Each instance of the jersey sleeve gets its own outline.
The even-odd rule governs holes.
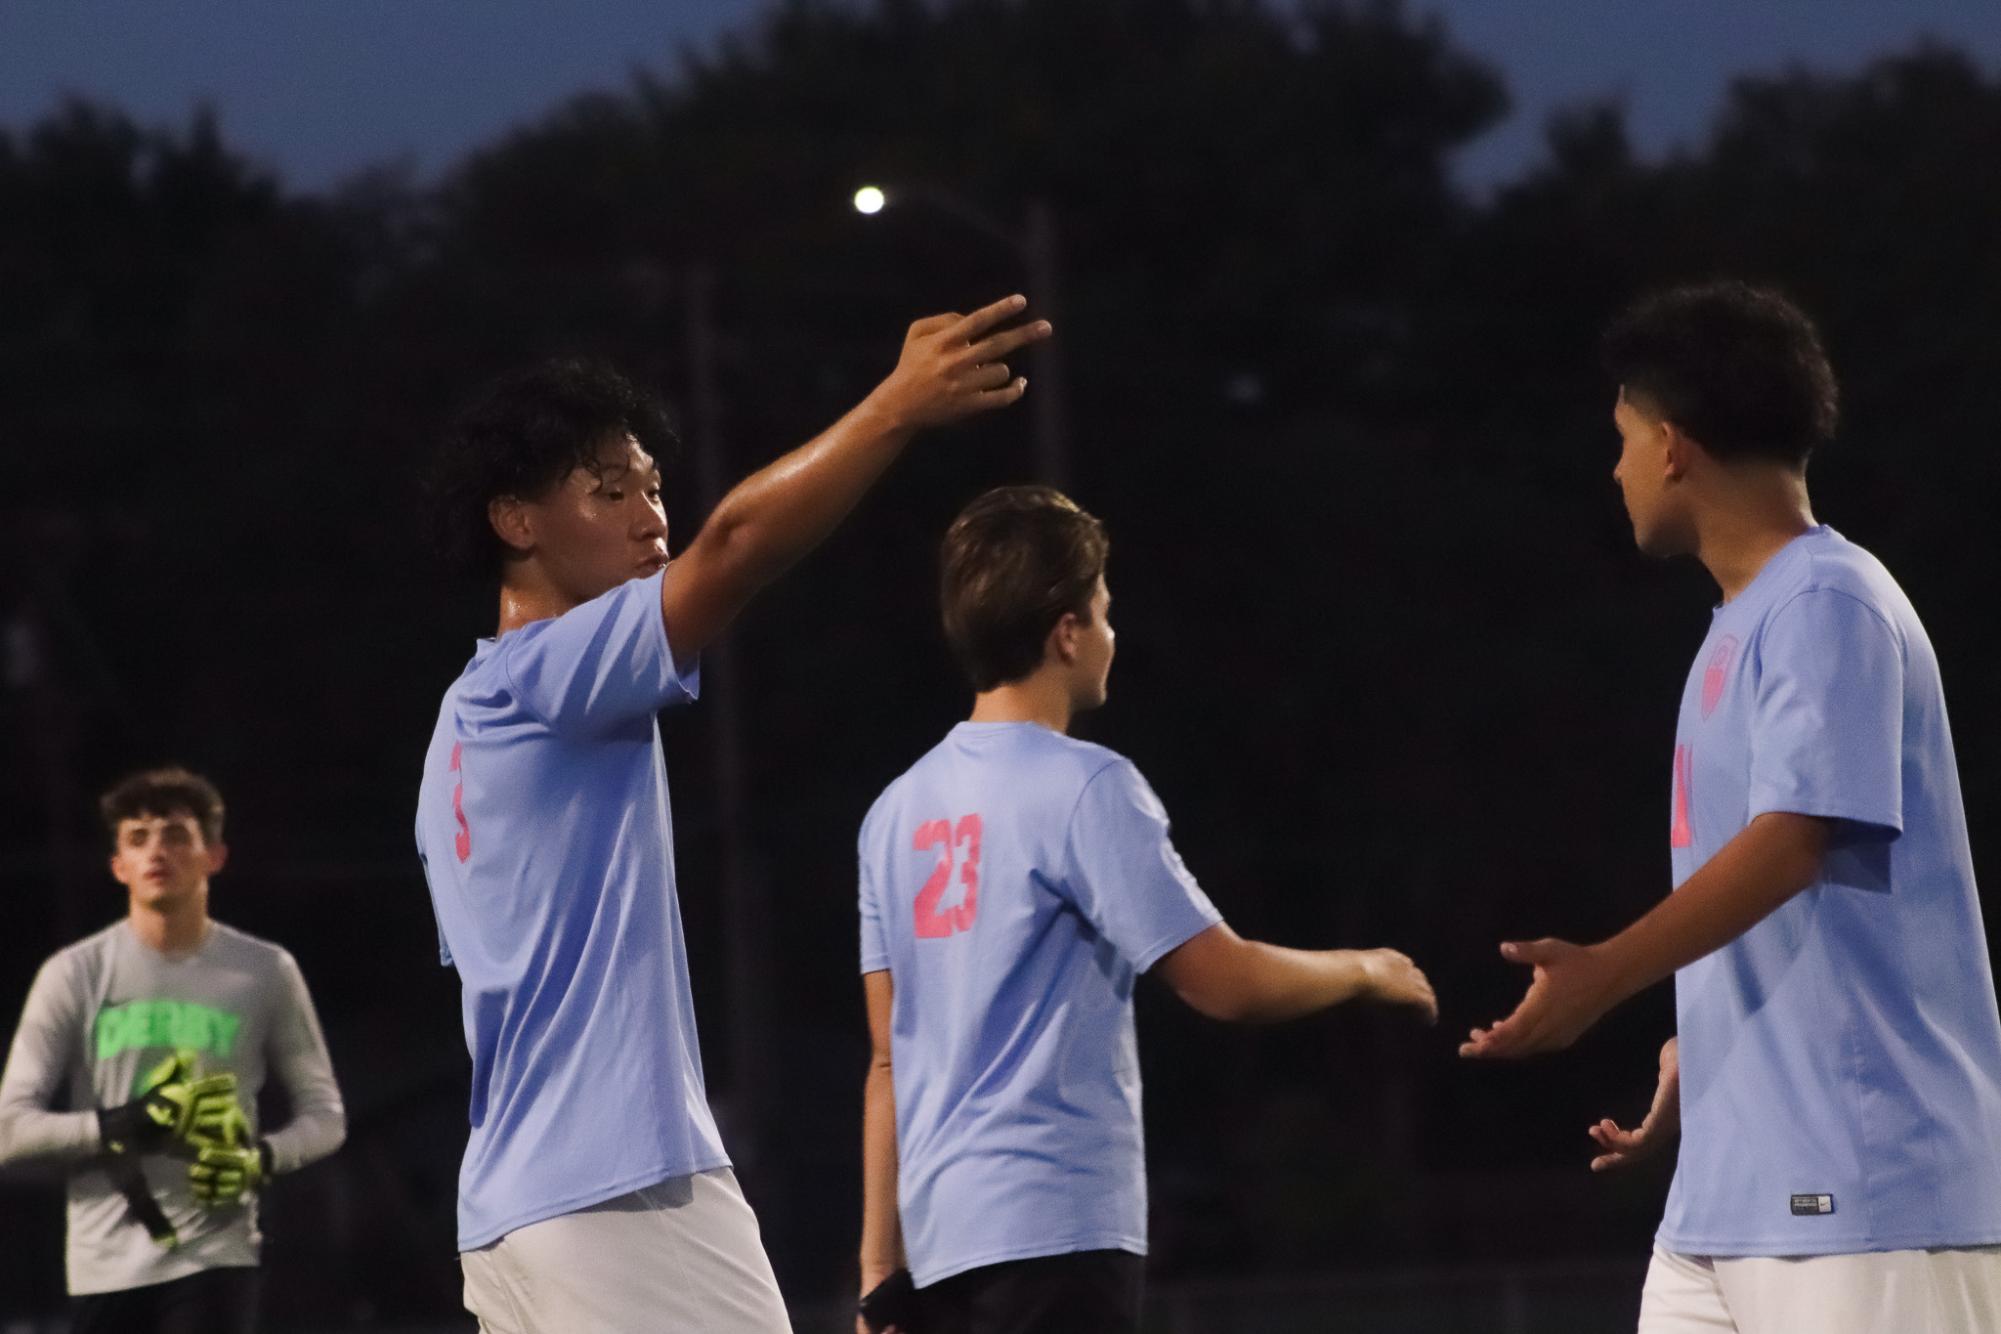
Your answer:
[[[84,1008],[71,961],[60,955],[44,964],[33,982],[0,1079],[0,1165],[31,1162],[76,1162],[93,1156],[101,1145],[95,1109],[53,1110],[71,1072],[70,1065],[85,1043]]]
[[[1902,758],[1905,667],[1902,643],[1888,621],[1864,601],[1841,590],[1822,588],[1800,594],[1773,614],[1762,637],[1761,670],[1751,725],[1748,818],[1781,811],[1846,821],[1880,837],[1896,837],[1902,830]]]
[[[1066,839],[1065,872],[1059,890],[1137,972],[1145,972],[1164,955],[1222,919],[1185,866],[1169,838],[1169,822],[1163,805],[1134,765],[1122,759],[1102,769],[1088,781],[1072,815]]]
[[[272,1169],[278,1173],[293,1171],[335,1151],[345,1139],[346,1121],[343,1103],[317,1016],[302,973],[288,952],[281,955],[275,983],[274,1010],[268,1040],[267,1064],[288,1092],[293,1114],[285,1125],[265,1137],[271,1149]]]
[[[644,579],[633,580],[556,618],[517,631],[513,642],[503,644],[506,675],[522,705],[557,733],[589,734],[609,730],[626,721],[694,700],[699,693],[699,669],[678,672],[667,640],[661,602],[662,571]]]
[[[864,974],[890,969],[890,959],[875,877],[870,866],[865,839],[858,857],[858,876],[860,972]]]

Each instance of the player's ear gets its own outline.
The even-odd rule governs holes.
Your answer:
[[[1663,479],[1670,482],[1682,480],[1687,474],[1693,459],[1694,442],[1672,422],[1663,420],[1660,424],[1663,444]]]
[[[1054,660],[1067,665],[1075,662],[1077,657],[1080,623],[1075,613],[1065,612],[1052,628],[1045,644],[1045,661]]]
[[[525,554],[534,548],[534,526],[529,507],[517,496],[503,495],[490,500],[487,509],[489,523],[496,535],[510,550]]]
[[[218,841],[208,845],[207,850],[208,874],[213,875],[220,873],[224,868],[228,860],[229,850],[227,843]]]

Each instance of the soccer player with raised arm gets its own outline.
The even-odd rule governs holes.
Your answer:
[[[468,568],[499,576],[498,626],[445,694],[423,769],[416,833],[446,957],[462,978],[464,1035],[472,1058],[471,1131],[459,1178],[459,1238],[467,1304],[487,1332],[773,1334],[789,1324],[753,1215],[731,1172],[705,1094],[676,894],[668,791],[656,714],[696,698],[698,656],[760,588],[825,538],[920,430],[1014,403],[1026,388],[1004,359],[1050,332],[1047,322],[1008,324],[1026,305],[1014,296],[967,316],[941,315],[911,325],[896,368],[869,396],[818,437],[751,476],[726,495],[680,556],[670,561],[657,457],[667,436],[656,405],[613,371],[566,361],[504,379],[456,425],[439,463],[438,491],[448,532]]]
[[[882,793],[858,839],[861,967],[874,1055],[866,1086],[861,1328],[912,1328],[919,1334],[1107,1334],[1137,1330],[1147,1232],[1141,1102],[1132,1001],[1137,976],[1155,967],[1187,1004],[1216,1019],[1247,1022],[1286,1020],[1358,998],[1411,1006],[1436,1019],[1433,989],[1411,960],[1392,950],[1300,951],[1244,940],[1228,927],[1175,853],[1164,808],[1132,762],[1067,734],[1075,714],[1104,704],[1114,646],[1103,527],[1063,495],[1045,487],[1006,487],[977,498],[952,524],[943,544],[941,590],[945,634],[975,693],[971,715]]]
[[[99,804],[111,844],[110,872],[128,893],[125,919],[51,956],[33,982],[0,1082],[0,1164],[40,1162],[67,1167],[68,1217],[66,1263],[75,1334],[245,1334],[256,1327],[260,1248],[256,1195],[273,1175],[292,1171],[333,1152],[346,1136],[344,1110],[314,1008],[299,968],[286,950],[226,926],[209,916],[209,881],[226,863],[223,800],[210,782],[181,768],[135,773],[112,788]],[[257,1095],[269,1074],[290,1096],[292,1119],[266,1134],[257,1125]]]
[[[1633,993],[1674,974],[1679,1030],[1663,1051],[1654,1108],[1635,1131],[1606,1120],[1591,1128],[1600,1171],[1647,1156],[1680,1138],[1679,1162],[1641,1301],[1642,1334],[1978,1334],[2001,1330],[2001,1033],[1938,664],[1922,624],[1898,584],[1872,555],[1813,518],[1805,479],[1809,454],[1834,435],[1837,384],[1811,321],[1780,295],[1732,282],[1670,290],[1640,302],[1613,324],[1604,340],[1622,449],[1615,473],[1642,552],[1700,559],[1722,592],[1682,693],[1673,757],[1669,838],[1675,891],[1631,927],[1593,946],[1550,940],[1502,945],[1504,957],[1535,970],[1525,998],[1510,1017],[1471,1033],[1462,1054],[1490,1060],[1560,1050]]]

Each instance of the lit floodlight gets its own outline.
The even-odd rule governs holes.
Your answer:
[[[859,188],[853,196],[853,206],[857,212],[866,215],[878,214],[885,206],[888,200],[885,193],[880,187],[870,185]]]

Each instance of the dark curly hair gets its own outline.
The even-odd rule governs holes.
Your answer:
[[[174,766],[128,774],[100,797],[99,809],[102,822],[115,843],[121,821],[146,817],[167,818],[186,816],[196,819],[206,843],[212,846],[220,842],[224,830],[225,804],[217,788],[206,778],[185,768]]]
[[[1089,621],[1091,599],[1108,560],[1109,542],[1101,523],[1061,492],[1046,486],[1006,486],[986,492],[966,507],[948,529],[941,550],[941,600],[945,637],[976,693],[1028,676],[1040,665],[1049,632],[1067,612]]]
[[[436,456],[427,484],[440,551],[457,572],[478,578],[496,575],[504,550],[488,519],[489,502],[499,496],[536,497],[545,494],[578,468],[600,473],[599,453],[607,441],[628,433],[664,468],[679,446],[661,402],[606,363],[573,357],[557,359],[504,376],[487,386],[453,422]]]
[[[1838,424],[1839,392],[1814,322],[1781,293],[1734,280],[1675,287],[1643,298],[1615,319],[1603,335],[1602,356],[1605,368],[1636,404],[1665,418],[1719,459],[1764,458],[1802,467],[1814,449],[1831,440]]]

